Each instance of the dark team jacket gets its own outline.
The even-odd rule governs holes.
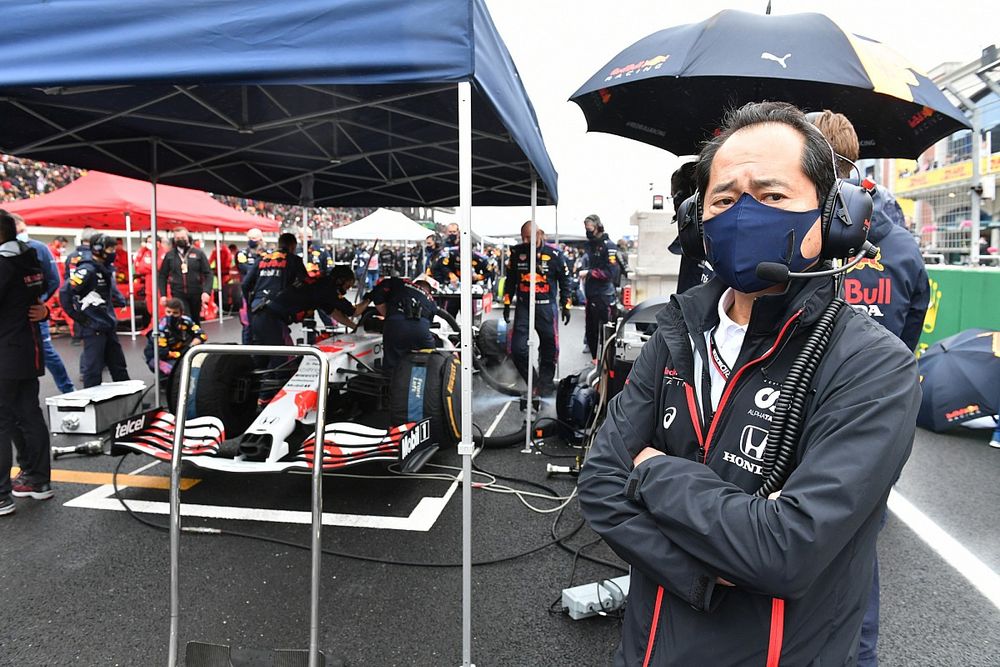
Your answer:
[[[590,296],[599,295],[614,296],[621,277],[621,267],[618,261],[618,248],[605,233],[599,238],[593,239],[588,241],[585,248],[586,265],[589,271],[585,282],[585,295]]]
[[[89,245],[83,245],[81,244],[74,249],[67,257],[64,263],[64,272],[63,279],[68,279],[73,269],[84,259],[91,259],[91,253]]]
[[[38,303],[45,290],[45,283],[41,264],[34,249],[19,241],[13,240],[0,245],[0,379],[29,379],[43,375],[45,370],[38,324],[28,321],[28,310],[30,306]]]
[[[536,277],[535,284],[536,304],[566,304],[571,302],[571,291],[565,258],[559,248],[544,244],[536,249]],[[530,244],[523,243],[513,246],[507,267],[507,272],[504,287],[504,303],[509,304],[512,297],[517,297],[518,305],[527,307],[531,291]],[[556,302],[557,290],[559,298]]]
[[[910,234],[893,221],[902,217],[897,203],[887,191],[878,186],[875,197],[875,206],[868,237],[870,241],[879,247],[879,252],[874,259],[865,259],[848,271],[844,281],[844,297],[846,301],[872,318],[902,340],[912,351],[917,347],[930,297],[929,280],[919,248]]]
[[[761,486],[761,455],[783,379],[835,289],[830,278],[793,282],[786,293],[756,299],[744,343],[711,423],[706,424],[696,398],[692,339],[707,364],[704,334],[718,323],[717,304],[724,288],[718,278],[674,297],[659,315],[657,331],[644,346],[621,394],[614,398],[579,478],[579,496],[585,518],[621,557],[632,564],[629,601],[615,665],[774,665],[837,665],[854,664],[871,583],[877,533],[886,497],[909,454],[920,395],[915,359],[900,341],[853,309],[843,307],[813,381],[793,468],[778,498],[764,499],[751,495]],[[648,445],[668,453],[633,467],[633,458]],[[717,576],[736,585],[717,584]]]
[[[259,257],[244,279],[241,287],[245,300],[249,305],[250,312],[256,312],[265,307],[286,288],[294,288],[305,284],[307,277],[306,271],[302,258],[279,249],[271,252],[266,252]]]
[[[275,315],[287,323],[300,322],[317,309],[328,313],[336,310],[348,317],[354,316],[354,305],[340,294],[338,287],[329,276],[325,275],[314,281],[304,281],[297,285],[287,286],[267,303],[267,308]]]
[[[429,326],[439,310],[437,306],[423,290],[400,278],[396,277],[381,280],[372,291],[369,296],[373,305],[386,305],[386,319],[424,320]]]
[[[449,283],[454,278],[461,279],[460,256],[460,248],[456,246],[442,247],[432,261],[429,270],[429,274],[442,284]],[[489,258],[473,250],[471,258],[471,265],[475,283],[482,281],[488,271]]]
[[[247,275],[264,251],[261,246],[254,248],[246,247],[239,251],[236,256],[236,265],[239,272],[241,282],[245,279]]]
[[[213,279],[213,272],[208,259],[202,249],[190,246],[183,251],[175,247],[166,253],[159,268],[158,283],[162,295],[166,295],[168,284],[173,295],[181,294],[192,295],[203,293],[211,294]]]
[[[61,289],[60,294],[60,302],[65,312],[82,326],[95,331],[104,333],[115,332],[117,325],[117,318],[114,308],[126,305],[126,301],[117,288],[114,270],[96,261],[91,257],[78,263]]]
[[[327,251],[317,244],[311,243],[306,250],[303,259],[306,272],[309,277],[314,279],[327,274],[334,268],[334,261]]]
[[[172,318],[162,317],[158,325],[160,336],[158,340],[160,359],[175,360],[179,359],[190,346],[195,339],[199,339],[203,342],[207,342],[207,336],[200,326],[188,316],[184,315]]]
[[[379,252],[378,256],[380,275],[386,277],[390,276],[396,267],[396,254],[391,248],[384,248]]]

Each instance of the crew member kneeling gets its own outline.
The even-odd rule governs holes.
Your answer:
[[[565,260],[560,249],[544,244],[544,231],[537,227],[535,298],[535,330],[539,338],[538,372],[539,378],[538,392],[542,395],[550,395],[555,391],[554,378],[558,356],[558,332],[560,304],[564,323],[568,324],[570,320],[571,293]],[[515,365],[522,378],[527,382],[529,370],[528,350],[531,284],[530,263],[531,220],[521,226],[522,242],[511,249],[504,289],[504,321],[508,320],[512,296],[516,301],[514,324],[510,332],[510,350]]]
[[[794,273],[828,267],[825,258],[850,255],[853,243],[834,251],[834,240],[850,233],[840,214],[853,206],[840,194],[854,186],[836,184],[831,148],[797,108],[781,103],[758,103],[731,113],[718,136],[703,149],[697,169],[697,207],[681,222],[687,250],[701,246],[717,277],[674,298],[659,314],[658,329],[642,349],[622,392],[612,401],[580,476],[580,502],[589,524],[632,566],[629,599],[615,665],[775,665],[853,665],[869,589],[882,506],[910,451],[920,394],[914,357],[900,341],[846,304],[830,319],[837,285],[830,276],[775,283],[756,276],[760,262],[780,263]],[[801,424],[801,432],[781,447],[792,469],[773,492],[764,454],[772,450],[772,418],[784,413]],[[810,336],[830,322],[829,341],[808,386],[797,387],[793,366]],[[805,399],[798,418],[785,411],[786,393]],[[853,230],[867,226],[867,220],[853,219]]]
[[[173,371],[176,364],[190,348],[207,341],[207,336],[203,329],[190,317],[184,314],[184,302],[177,298],[166,299],[163,317],[157,325],[158,336],[157,340],[158,352],[156,356],[160,373],[164,376],[169,376]],[[144,356],[148,367],[155,372],[153,348],[153,336],[151,335],[144,351]]]

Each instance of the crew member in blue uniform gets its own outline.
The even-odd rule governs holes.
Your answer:
[[[564,255],[557,247],[546,245],[544,231],[538,227],[536,248],[535,313],[535,330],[539,338],[538,373],[539,381],[537,388],[541,395],[550,395],[555,389],[554,378],[558,356],[558,331],[560,306],[564,324],[570,322],[571,292]],[[528,350],[531,284],[530,261],[531,220],[522,224],[521,233],[522,243],[512,247],[504,289],[503,318],[508,322],[512,298],[517,300],[513,327],[509,330],[511,355],[520,375],[527,381],[529,369]]]
[[[354,273],[348,265],[334,266],[330,273],[313,282],[305,281],[297,285],[288,286],[269,301],[265,308],[274,316],[289,324],[302,321],[310,316],[316,311],[327,314],[334,320],[352,329],[356,327],[354,315],[361,312],[368,303],[363,303],[356,307],[346,297],[347,291],[354,287],[356,281]]]
[[[259,258],[265,251],[262,232],[256,228],[252,228],[247,233],[247,246],[236,253],[236,264],[241,283],[256,263]],[[248,303],[244,300],[239,313],[242,326],[241,343],[250,345],[252,338]]]
[[[249,306],[253,345],[282,345],[290,342],[287,324],[281,316],[273,312],[268,306],[284,289],[304,284],[307,277],[303,262],[295,253],[297,243],[294,234],[284,233],[279,236],[277,250],[262,255],[248,273],[242,284],[244,299]],[[272,356],[258,358],[257,365],[261,368],[274,368],[284,362],[284,357]],[[270,401],[275,391],[261,391],[257,406],[261,408]]]
[[[460,285],[461,278],[460,255],[460,233],[459,226],[455,223],[450,223],[446,229],[445,245],[440,249],[429,270],[429,275],[435,279],[440,285],[449,285],[456,290]],[[471,257],[471,265],[473,276],[473,283],[479,283],[483,282],[488,271],[489,260],[486,256],[473,250]],[[454,316],[458,313],[460,305],[460,299],[448,299],[444,305],[444,309]]]
[[[593,360],[598,357],[599,333],[604,324],[613,320],[616,316],[617,304],[617,289],[620,279],[620,267],[617,256],[618,249],[605,232],[604,227],[598,215],[592,214],[585,218],[584,223],[587,241],[585,248],[585,264],[587,268],[581,270],[578,275],[584,283],[584,291],[586,299],[585,322],[586,340]]]
[[[60,298],[63,308],[77,323],[83,342],[83,352],[80,363],[84,387],[91,387],[101,384],[103,368],[107,366],[113,381],[129,380],[125,357],[117,335],[117,319],[114,308],[126,305],[126,301],[117,289],[114,270],[114,262],[117,251],[117,240],[104,234],[96,233],[90,238],[90,256],[82,258],[73,270],[60,292]]]
[[[430,331],[431,324],[439,309],[430,296],[437,287],[433,278],[422,274],[411,283],[400,278],[391,278],[381,281],[364,300],[371,302],[385,319],[383,331],[383,369],[388,372],[396,366],[401,358],[411,351],[435,347],[435,340]]]
[[[903,214],[891,192],[871,182],[861,183],[872,196],[874,209],[867,239],[880,248],[875,258],[867,258],[847,271],[843,286],[845,301],[868,315],[897,337],[912,351],[917,347],[929,301],[929,280],[920,250],[906,229]],[[838,178],[850,179],[852,168],[860,153],[860,144],[855,129],[846,116],[828,110],[809,114],[807,118],[823,133],[838,157],[836,164]],[[858,667],[878,667],[877,644],[879,632],[879,608],[880,590],[878,562],[876,557],[871,591],[863,621],[857,660]],[[885,521],[885,508],[883,508],[883,526]]]

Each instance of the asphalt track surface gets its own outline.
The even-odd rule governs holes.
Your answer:
[[[104,485],[119,459],[102,456],[56,460],[56,491],[55,501],[18,500],[17,513],[0,519],[0,665],[165,665],[169,633],[169,551],[167,535],[141,524],[124,512]],[[461,569],[378,563],[331,555],[323,558],[320,645],[332,665],[461,665]],[[246,537],[184,534],[181,543],[181,644],[194,640],[251,648],[307,648],[309,637],[309,551]],[[620,575],[614,568],[581,560],[553,545],[529,555],[473,569],[473,659],[478,666],[608,665],[619,635],[619,621],[614,615],[575,621],[550,609],[564,587]],[[997,606],[891,511],[879,544],[882,579],[881,665],[1000,665],[1000,613]],[[369,479],[326,477],[323,508],[341,524],[360,516],[360,526],[328,525],[323,530],[324,548],[387,560],[456,565],[461,559],[461,491],[450,480],[376,479],[386,471],[377,466],[351,469]],[[987,447],[987,431],[940,435],[918,430],[912,455],[896,491],[984,563],[994,585],[1000,566],[1000,453]],[[473,559],[487,561],[517,554],[550,543],[554,514],[533,514],[513,496],[473,490]],[[291,475],[240,476],[190,469],[183,474],[199,481],[182,495],[183,502],[218,508],[258,508],[309,511],[309,478]],[[482,451],[474,460],[481,469],[546,485],[563,497],[572,492],[573,477],[546,477],[546,463],[570,464],[573,450],[553,441],[527,455],[518,448]],[[186,518],[184,526],[206,526],[308,545],[309,529],[291,513],[278,520]],[[475,423],[488,430],[501,410],[506,410],[494,433],[511,433],[524,417],[514,404],[476,382]],[[572,373],[586,366],[590,358],[582,353],[583,312],[575,309],[572,323],[561,331],[561,372]],[[565,541],[587,554],[620,563],[584,526]],[[127,502],[148,501],[162,508],[167,490],[132,486],[121,491]],[[122,337],[133,376],[152,381],[141,360],[141,344]],[[374,527],[424,516],[443,506],[429,530]],[[237,340],[237,322],[205,325],[213,342]],[[571,500],[555,529],[562,535],[580,526],[577,504]],[[154,459],[132,454],[124,459],[119,484]],[[169,468],[162,462],[140,472],[148,486],[162,486]],[[65,337],[55,342],[74,377],[79,351]],[[440,466],[461,466],[458,456],[448,451],[432,460]],[[63,445],[91,439],[87,436],[55,436],[52,444]],[[42,380],[42,397],[56,394],[49,375]],[[143,512],[142,518],[163,524],[167,517]],[[552,509],[557,503],[535,498],[536,506]],[[453,471],[437,467],[426,471],[452,475]],[[541,491],[519,482],[508,482],[518,488]]]

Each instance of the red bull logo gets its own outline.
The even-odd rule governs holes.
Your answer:
[[[921,110],[913,115],[908,121],[908,127],[915,128],[934,115],[934,110],[929,107],[924,106]]]
[[[881,250],[879,250],[874,258],[864,258],[857,264],[847,271],[848,274],[854,271],[858,271],[867,268],[871,268],[876,271],[881,272],[885,271],[884,265],[881,261]],[[864,221],[870,226],[870,220]]]
[[[632,63],[623,67],[616,67],[606,76],[605,81],[631,76],[634,74],[648,72],[661,67],[668,59],[670,55],[658,55],[651,58]]]
[[[858,278],[846,278],[844,284],[844,298],[850,305],[862,304],[869,305],[873,304],[886,305],[891,304],[892,288],[891,278],[879,278],[876,287],[865,287]]]
[[[980,406],[976,404],[972,404],[962,408],[945,413],[945,417],[949,422],[968,417],[972,417],[980,412]]]

